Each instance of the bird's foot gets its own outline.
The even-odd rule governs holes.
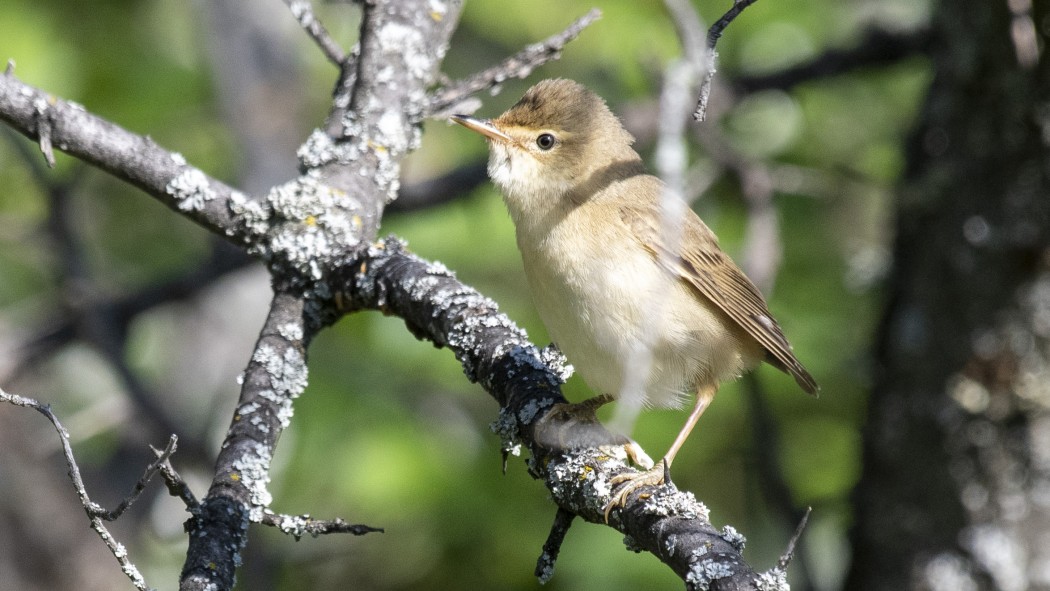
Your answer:
[[[670,482],[669,466],[666,460],[662,459],[660,463],[643,472],[635,472],[628,474],[621,474],[611,479],[610,484],[613,488],[611,500],[604,506],[604,517],[607,524],[611,513],[615,509],[625,507],[629,496],[644,487],[656,487]]]
[[[629,460],[635,465],[641,467],[644,471],[653,468],[654,464],[652,459],[639,444],[632,439],[629,439],[623,446]]]
[[[609,433],[601,424],[596,415],[597,409],[614,399],[608,395],[601,395],[576,403],[559,403],[552,406],[549,411],[535,424],[534,439],[543,447],[554,450],[577,449],[587,447],[609,445],[626,445],[630,441],[625,437]]]

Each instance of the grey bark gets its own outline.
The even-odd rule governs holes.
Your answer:
[[[1036,1],[1030,15],[1022,2],[959,0],[935,5],[930,48],[934,79],[909,145],[907,170],[898,194],[897,234],[888,303],[876,344],[876,378],[865,435],[863,475],[855,491],[854,557],[846,588],[853,590],[1010,590],[1050,588],[1050,497],[1050,278],[1050,63],[1046,51],[1047,1]]]

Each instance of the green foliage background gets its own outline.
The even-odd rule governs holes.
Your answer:
[[[782,467],[796,506],[815,508],[802,550],[818,589],[836,589],[848,561],[849,492],[858,475],[860,440],[869,375],[868,350],[881,305],[878,284],[886,265],[893,186],[903,167],[902,146],[929,78],[926,63],[915,60],[744,97],[714,96],[727,112],[716,124],[740,153],[796,173],[796,188],[777,193],[784,257],[770,302],[800,356],[823,387],[818,401],[805,397],[787,378],[766,367],[757,375],[782,439],[775,449],[759,449],[742,384],[727,385],[676,461],[675,482],[709,504],[715,524],[733,524],[749,539],[747,555],[755,566],[771,567],[795,525],[771,507],[755,467],[760,453],[772,454]],[[312,344],[310,386],[296,407],[294,424],[281,441],[271,486],[277,511],[335,517],[387,528],[385,534],[295,541],[262,527],[254,530],[240,589],[390,589],[537,588],[531,573],[555,510],[542,486],[527,475],[521,460],[513,457],[506,475],[500,473],[499,441],[487,430],[497,406],[478,386],[467,383],[452,355],[415,340],[397,319],[366,313],[346,319]],[[94,2],[7,0],[0,24],[0,57],[15,59],[18,77],[176,150],[205,171],[238,186],[242,149],[218,105],[203,10],[197,3],[132,1]],[[591,4],[546,0],[469,2],[444,69],[453,78],[469,74],[563,27],[594,4],[605,16],[568,47],[561,60],[485,99],[481,115],[497,115],[541,77],[576,78],[600,92],[618,113],[655,101],[662,70],[679,52],[674,30],[659,1],[597,0]],[[226,345],[246,361],[269,294],[259,273],[243,273],[197,300],[148,313],[133,328],[128,359],[164,397],[171,414],[217,446],[237,392],[236,369],[186,351],[193,327],[234,318],[241,327]],[[53,179],[86,175],[74,194],[77,227],[96,294],[124,293],[196,267],[208,251],[206,234],[128,186],[60,155]],[[870,26],[905,30],[923,25],[928,5],[914,0],[767,0],[753,5],[729,28],[720,45],[720,79],[778,70],[814,57],[830,47],[851,47]],[[549,341],[529,302],[508,217],[494,189],[489,184],[451,203],[414,215],[387,216],[382,231],[402,235],[419,255],[444,262],[466,282],[489,295],[541,345]],[[0,141],[0,324],[5,352],[14,361],[18,339],[35,333],[61,306],[58,253],[43,231],[48,209],[44,191],[20,158],[10,137]],[[630,554],[612,529],[579,523],[569,534],[550,589],[599,590],[681,588],[671,572],[651,556]],[[100,400],[123,405],[119,381],[89,349],[78,345],[37,367],[18,392],[53,402],[62,417],[90,416]],[[141,527],[120,532],[150,583],[171,588],[177,577],[186,540],[178,524],[184,517],[175,501],[160,497],[135,510],[150,514]],[[300,110],[266,114],[291,124],[301,142],[321,120],[336,72],[302,34],[286,49],[303,73]],[[428,121],[423,146],[406,164],[406,184],[485,157],[483,141],[442,121]],[[694,205],[733,255],[740,252],[747,214],[736,179],[724,176]],[[77,452],[86,464],[103,466],[131,427],[127,419],[98,423],[71,421]],[[634,435],[654,457],[666,449],[685,416],[681,411],[644,413]],[[358,17],[351,6],[325,5],[320,14],[348,46]],[[204,392],[184,373],[187,356],[203,372],[226,372]],[[696,6],[710,23],[729,3],[704,0]],[[203,496],[207,466],[186,467]],[[590,395],[575,378],[566,389],[570,400]],[[118,570],[98,543],[100,568]],[[296,27],[276,0],[273,17]],[[695,147],[692,159],[702,163],[708,156]],[[129,484],[142,465],[127,466]],[[652,143],[639,143],[639,151],[651,156]],[[27,413],[4,420],[35,421]]]

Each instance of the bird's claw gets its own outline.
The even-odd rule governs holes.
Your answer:
[[[611,499],[603,509],[605,522],[608,523],[611,512],[615,509],[625,507],[629,496],[644,487],[656,487],[670,482],[669,467],[665,459],[655,466],[643,472],[635,472],[617,475],[610,480],[610,484],[613,488]]]

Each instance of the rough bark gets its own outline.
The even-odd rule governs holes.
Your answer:
[[[854,557],[846,588],[853,590],[924,589],[1050,589],[1050,504],[1046,492],[1050,483],[1050,232],[1050,111],[1050,65],[1046,51],[1047,2],[1038,1],[1029,15],[1023,2],[964,0],[936,4],[930,46],[934,79],[909,146],[907,170],[898,194],[897,234],[888,303],[876,344],[876,378],[865,437],[863,474],[855,493]]]

